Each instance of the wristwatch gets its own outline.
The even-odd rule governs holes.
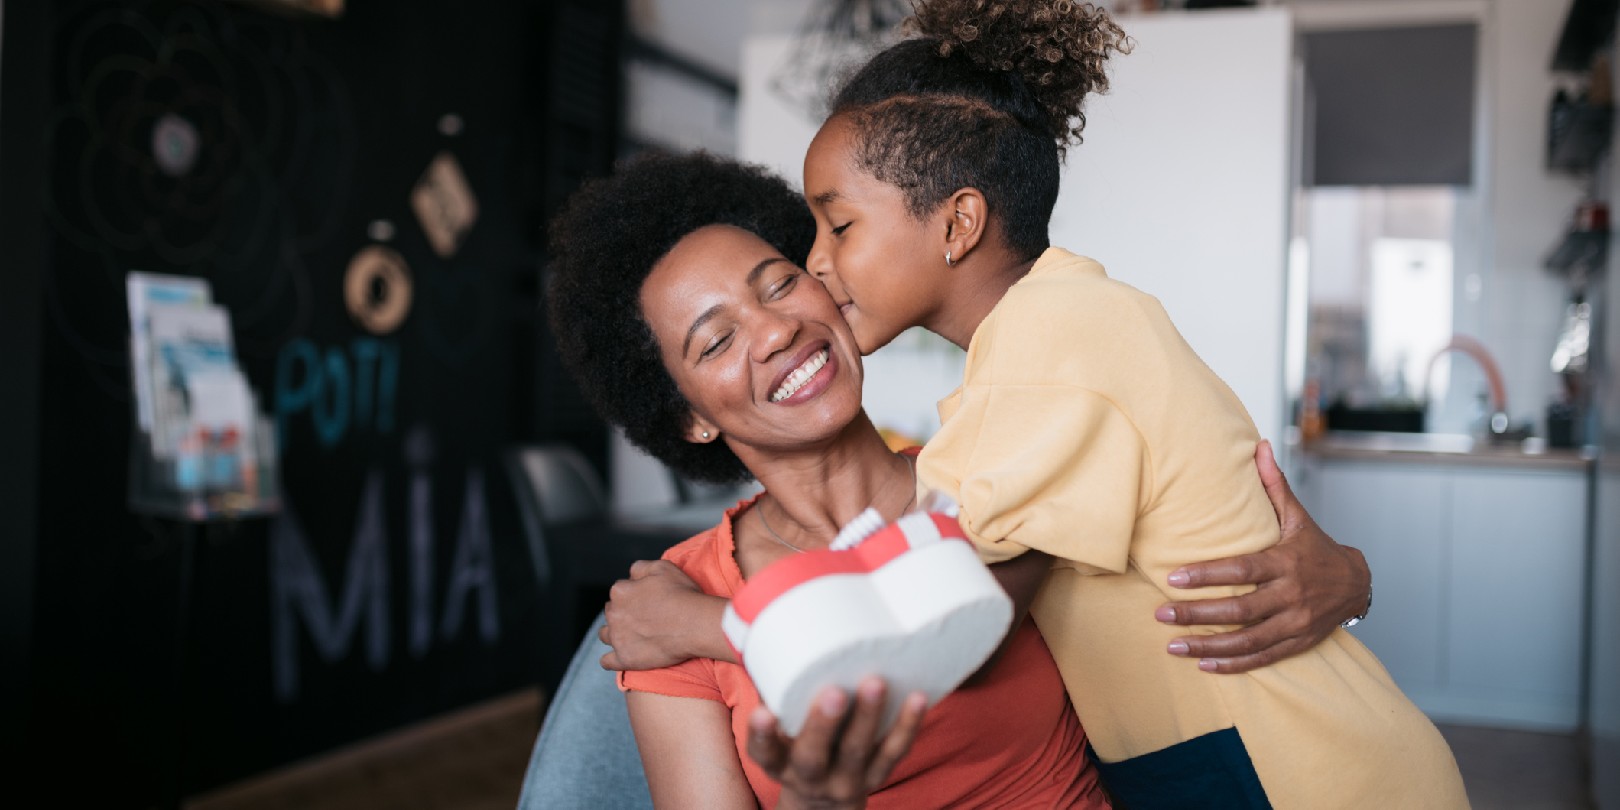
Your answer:
[[[1348,629],[1357,625],[1365,619],[1370,611],[1372,603],[1373,595],[1371,586],[1369,586],[1366,605],[1362,611],[1357,615],[1353,616],[1341,623],[1341,627]]]

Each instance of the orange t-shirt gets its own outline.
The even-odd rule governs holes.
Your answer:
[[[979,807],[1108,808],[1095,768],[1085,752],[1085,737],[1051,655],[1032,623],[1025,620],[989,676],[977,685],[956,690],[929,711],[912,748],[868,801],[870,808]],[[723,702],[731,712],[733,734],[746,776],[763,807],[777,804],[781,788],[745,752],[749,716],[760,699],[743,666],[706,659],[695,659],[659,670],[619,673],[621,689]],[[707,593],[730,598],[744,583],[735,559],[733,518],[754,503],[752,499],[728,510],[721,524],[670,549],[663,556],[687,573]]]

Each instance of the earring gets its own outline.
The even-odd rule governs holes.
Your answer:
[[[945,254],[945,262],[949,268],[955,265],[952,257],[952,252],[948,250]]]
[[[701,432],[701,438],[706,439],[710,439],[710,432],[705,430]]]

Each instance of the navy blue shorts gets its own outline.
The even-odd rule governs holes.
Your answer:
[[[1088,743],[1088,752],[1097,766],[1104,785],[1120,810],[1230,810],[1271,807],[1241,738],[1235,728],[1227,728],[1117,763],[1104,763]]]

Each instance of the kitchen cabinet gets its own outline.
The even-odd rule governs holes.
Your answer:
[[[1315,518],[1338,540],[1362,549],[1374,574],[1375,602],[1370,618],[1352,631],[1378,656],[1403,690],[1432,718],[1452,722],[1571,731],[1578,726],[1581,707],[1590,462],[1576,456],[1543,458],[1540,463],[1495,463],[1465,454],[1413,456],[1306,452],[1296,482],[1302,499]]]
[[[1620,430],[1609,435],[1603,462],[1597,474],[1591,582],[1594,590],[1588,639],[1592,649],[1589,658],[1586,726],[1595,806],[1609,810],[1620,807],[1620,731]],[[1620,425],[1620,418],[1612,412],[1604,417],[1607,423]],[[1616,336],[1612,345],[1620,345],[1620,336]],[[1620,401],[1609,406],[1620,410]]]

